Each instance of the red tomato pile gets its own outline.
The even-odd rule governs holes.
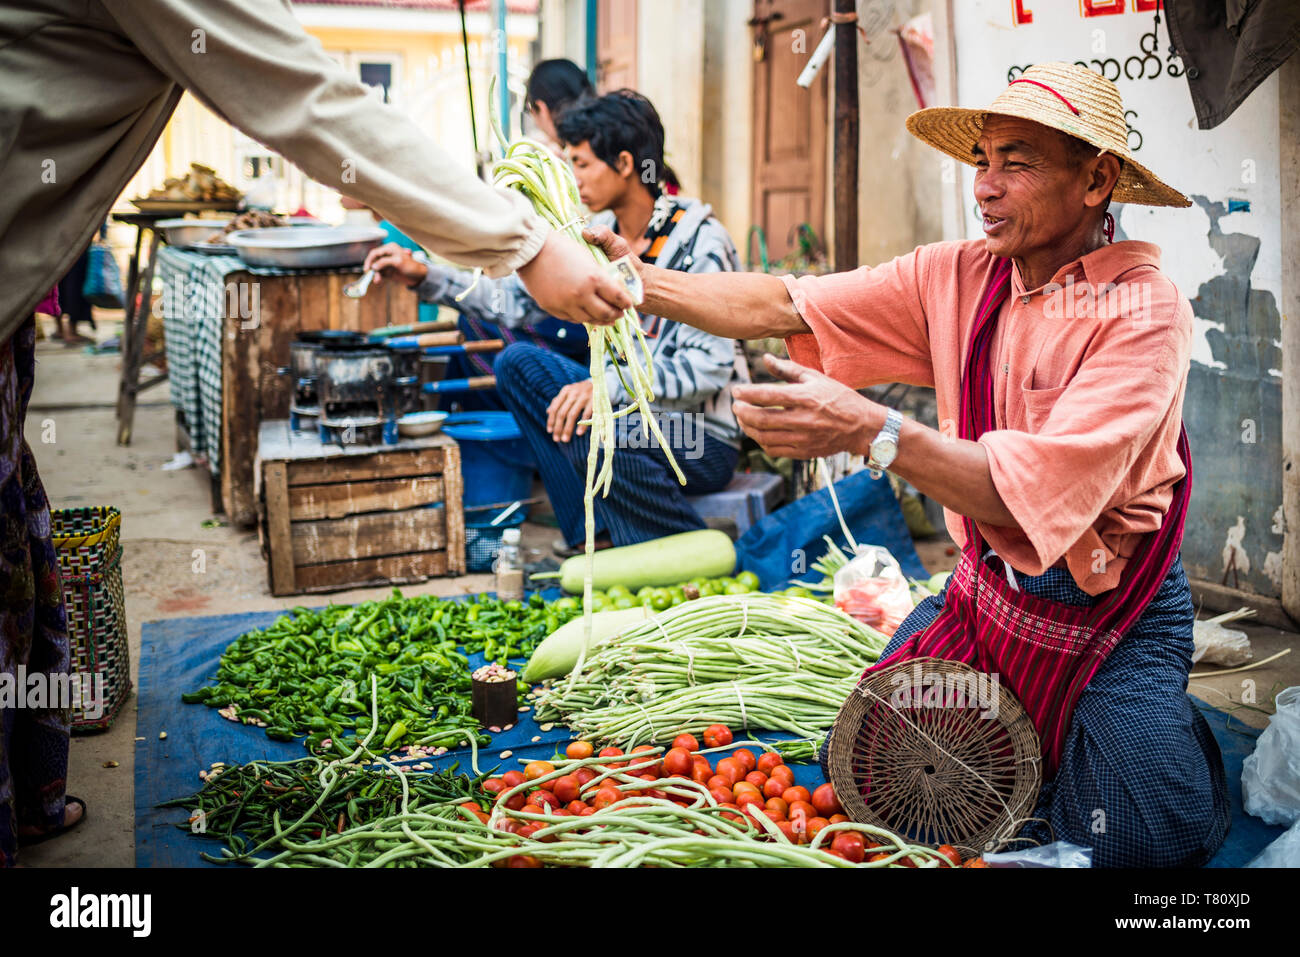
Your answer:
[[[681,734],[655,765],[635,771],[648,785],[642,790],[622,790],[610,785],[599,786],[593,791],[585,786],[601,772],[590,765],[511,796],[504,805],[510,810],[553,817],[589,816],[621,800],[643,796],[688,805],[691,801],[653,786],[663,778],[688,778],[706,786],[726,818],[739,822],[747,815],[763,814],[794,844],[807,844],[825,827],[848,820],[829,782],[811,790],[795,784],[793,773],[778,753],[768,751],[758,755],[744,746],[711,764],[694,735]],[[881,846],[855,831],[842,831],[821,848],[825,853],[856,863],[886,859],[890,854],[870,852]],[[556,767],[546,760],[527,763],[523,771],[513,770],[485,781],[482,787],[492,798],[516,786],[555,773]],[[643,744],[625,755],[618,747],[605,747],[598,755],[612,760],[601,768],[622,769],[642,751],[654,750]],[[529,839],[545,827],[543,823],[506,818],[496,826]],[[720,724],[707,727],[702,737],[707,748],[727,747],[734,739],[731,730]],[[595,747],[585,740],[570,743],[565,752],[570,761],[592,758]],[[985,867],[978,856],[965,863],[957,850],[946,844],[937,851],[952,861],[952,866]],[[472,805],[466,804],[485,824],[488,817]],[[533,866],[514,857],[508,866]]]

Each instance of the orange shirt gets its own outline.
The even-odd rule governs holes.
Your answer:
[[[1158,529],[1172,499],[1173,486],[1184,474],[1177,447],[1190,354],[1192,307],[1159,268],[1160,248],[1148,243],[1126,241],[1107,245],[1063,267],[1048,285],[1027,291],[1013,268],[1011,294],[1002,306],[994,339],[996,428],[979,438],[987,450],[993,482],[1020,530],[978,525],[989,545],[1016,570],[1033,576],[1063,562],[1082,589],[1093,596],[1114,587],[1141,534]],[[935,388],[941,432],[957,437],[961,374],[979,301],[996,264],[981,240],[929,244],[877,267],[818,277],[783,277],[793,302],[812,332],[786,340],[792,358],[856,389],[893,381]],[[945,509],[946,524],[956,543],[966,543],[959,515]]]

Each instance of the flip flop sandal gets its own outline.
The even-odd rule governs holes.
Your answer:
[[[585,553],[585,545],[580,545],[572,547],[567,546],[563,539],[556,539],[551,546],[553,554],[561,559],[574,557]],[[598,551],[613,547],[612,542],[606,541],[598,541],[595,545],[595,550]]]
[[[82,809],[82,815],[72,825],[62,825],[46,831],[41,834],[29,837],[19,837],[18,842],[19,846],[31,846],[39,844],[62,835],[76,828],[86,820],[88,813],[86,803],[80,798],[69,795],[65,797],[65,815],[66,813],[66,804],[78,804]]]
[[[551,548],[553,554],[562,559],[575,556],[579,554],[584,550],[582,546],[575,547],[571,547],[562,539],[557,539],[553,541]]]

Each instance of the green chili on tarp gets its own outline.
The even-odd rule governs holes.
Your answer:
[[[377,733],[387,746],[413,741],[453,747],[471,739],[484,746],[490,742],[471,715],[469,654],[483,652],[493,661],[526,658],[549,632],[578,614],[571,606],[556,607],[535,594],[526,602],[501,602],[484,594],[464,602],[424,595],[404,598],[396,588],[388,599],[320,609],[295,608],[266,627],[241,634],[224,650],[212,685],[181,694],[183,702],[224,709],[233,720],[264,725],[268,736],[278,741],[302,738],[314,752],[350,728],[363,734],[372,727],[367,705],[359,697],[374,675],[377,685]]]

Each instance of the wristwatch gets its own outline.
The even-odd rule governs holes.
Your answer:
[[[897,409],[889,409],[883,428],[870,444],[867,465],[873,479],[879,479],[883,471],[889,467],[897,456],[899,438],[903,417]]]

